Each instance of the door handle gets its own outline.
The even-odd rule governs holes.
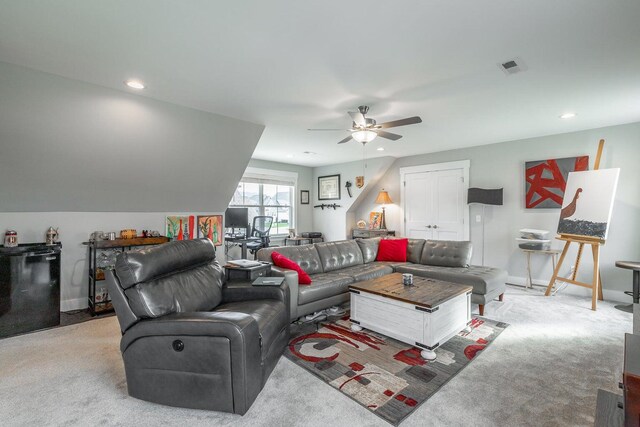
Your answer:
[[[433,225],[433,228],[436,229],[439,227],[437,225]]]
[[[427,225],[426,228],[432,228],[432,226],[431,225]]]

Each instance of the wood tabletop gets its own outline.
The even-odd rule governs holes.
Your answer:
[[[473,288],[469,286],[437,280],[419,277],[414,275],[414,286],[404,286],[402,283],[402,273],[393,273],[382,277],[355,283],[349,286],[349,290],[356,290],[386,297],[407,303],[427,308],[433,308],[457,296],[471,292]]]
[[[113,240],[100,240],[87,242],[83,242],[84,245],[89,245],[99,249],[108,248],[121,247],[140,246],[155,245],[165,243],[169,241],[170,239],[164,236],[157,237],[139,237],[128,239],[124,239],[120,238]]]

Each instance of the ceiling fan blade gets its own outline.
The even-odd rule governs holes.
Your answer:
[[[403,137],[400,135],[384,131],[378,130],[376,130],[376,132],[380,137],[392,140],[394,141],[398,140]]]
[[[308,131],[351,131],[351,129],[325,129],[309,128]]]
[[[421,123],[422,119],[418,116],[407,118],[378,124],[376,127],[380,129],[396,127],[408,125]]]
[[[362,113],[358,112],[348,112],[352,119],[355,124],[361,126],[366,126],[366,122],[365,117]]]
[[[352,138],[352,136],[351,135],[346,138],[338,142],[338,144],[342,144],[347,142],[351,140]]]

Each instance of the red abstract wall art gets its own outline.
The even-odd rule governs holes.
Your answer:
[[[562,204],[564,193],[569,172],[578,171],[588,171],[589,156],[575,157],[525,162],[525,202],[526,208],[560,208]]]

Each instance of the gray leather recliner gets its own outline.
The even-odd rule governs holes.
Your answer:
[[[249,282],[233,282],[225,285],[223,270],[215,259],[215,248],[208,239],[172,242],[157,246],[118,255],[115,271],[107,274],[108,288],[123,334],[120,345],[125,367],[128,391],[131,396],[148,401],[179,407],[214,410],[244,414],[258,395],[283,352],[289,338],[289,292],[286,283],[279,287],[269,286],[253,287]]]

